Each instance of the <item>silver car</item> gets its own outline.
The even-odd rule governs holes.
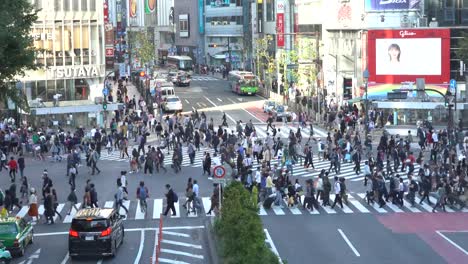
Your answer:
[[[181,112],[183,109],[182,103],[179,97],[177,96],[170,96],[168,97],[167,97],[164,103],[163,107],[165,111],[168,111]]]

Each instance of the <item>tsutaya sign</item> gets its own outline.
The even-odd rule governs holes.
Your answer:
[[[100,67],[96,65],[91,65],[89,66],[81,66],[59,67],[52,67],[49,69],[47,71],[48,78],[53,79],[63,79],[84,78],[88,78],[99,77],[101,72]]]

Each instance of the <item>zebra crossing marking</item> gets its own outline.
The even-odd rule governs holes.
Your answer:
[[[153,202],[154,202],[153,209],[153,219],[160,219],[160,216],[163,212],[163,199],[154,199]]]
[[[386,213],[389,212],[382,207],[382,209],[378,204],[374,202],[371,206],[378,212],[381,213]],[[366,193],[359,193],[357,194],[361,199],[365,200],[366,198]]]
[[[409,202],[404,199],[403,200],[403,206],[411,211],[415,213],[420,213],[421,211],[417,208],[412,206]]]
[[[72,209],[70,212],[70,214],[66,214],[68,215],[64,218],[63,223],[71,223],[73,218],[76,214],[77,212],[75,208],[73,206]],[[76,206],[78,208],[82,207],[81,206],[81,203],[77,203]]]
[[[342,211],[347,214],[351,213],[355,213],[346,205],[346,202],[345,204],[343,200],[343,206]],[[335,194],[330,194],[330,199],[333,200],[335,199]]]
[[[357,200],[352,196],[349,193],[348,196],[348,201],[357,209],[362,213],[370,213],[370,211]]]

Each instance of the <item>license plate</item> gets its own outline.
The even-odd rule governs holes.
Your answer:
[[[87,241],[93,241],[94,240],[94,236],[86,236],[85,239]]]
[[[248,95],[251,95],[253,93],[249,92]]]

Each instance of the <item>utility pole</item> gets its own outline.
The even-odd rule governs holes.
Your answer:
[[[317,100],[318,108],[317,106],[319,117],[317,118],[319,122],[321,119],[321,115],[320,98],[320,94],[319,89],[321,88],[320,85],[320,81],[318,77],[318,76],[320,72],[320,57],[319,40],[320,40],[319,36],[319,32],[317,29],[316,34],[316,65],[316,73],[315,71],[316,77],[315,75],[316,81],[316,86]]]
[[[367,140],[367,137],[369,132],[369,128],[368,109],[368,84],[369,72],[367,67],[363,73],[363,77],[365,81],[365,136]]]

